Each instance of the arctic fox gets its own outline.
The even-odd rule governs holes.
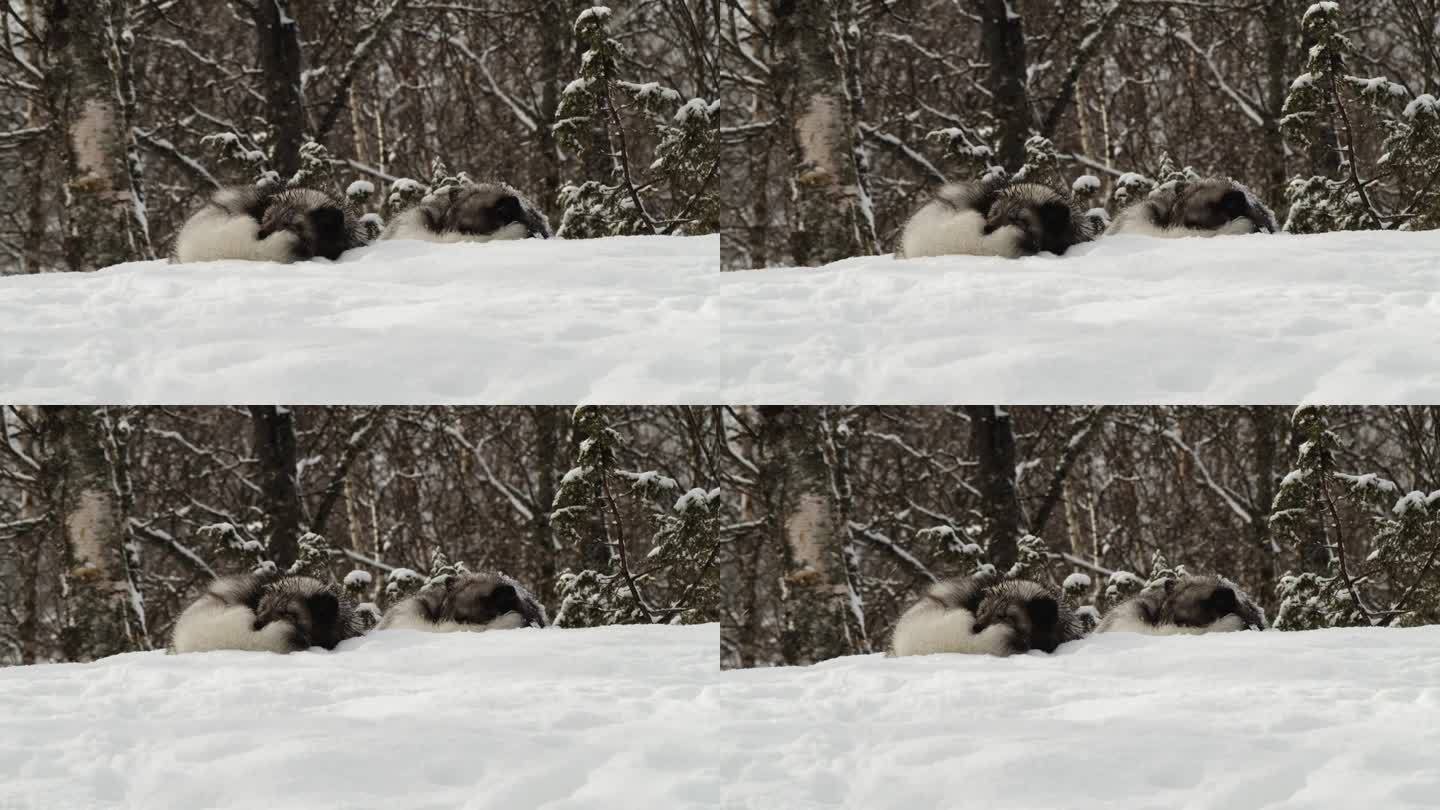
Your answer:
[[[170,257],[172,262],[198,262],[231,259],[280,262],[307,260],[318,256],[334,260],[346,250],[363,244],[357,219],[349,208],[323,192],[310,189],[296,189],[277,193],[265,192],[253,187],[223,188],[188,219],[176,236]]]
[[[203,594],[183,611],[173,630],[171,648],[179,653],[229,649],[288,653],[316,646],[332,649],[342,640],[360,635],[363,631],[352,600],[337,588],[308,577],[288,576],[273,580],[254,575],[237,575],[215,579]]]
[[[430,587],[390,607],[386,612],[378,629],[409,629],[431,632],[484,631],[546,626],[548,622],[545,609],[532,594],[517,582],[503,573],[466,573],[447,582],[445,586]]]
[[[1073,245],[1094,239],[1093,225],[1089,218],[1074,208],[1068,199],[1047,186],[1031,183],[949,183],[910,217],[903,229],[895,257],[902,258],[958,254],[987,255],[1015,258],[1045,251],[1061,255]]]
[[[437,242],[481,242],[530,238],[550,238],[551,232],[548,221],[529,199],[508,184],[487,182],[443,187],[426,196],[421,202],[396,216],[384,233],[383,239],[413,239]]]
[[[1145,199],[1121,211],[1107,230],[1107,234],[1133,234],[1167,238],[1257,233],[1276,233],[1279,229],[1273,212],[1254,196],[1244,185],[1229,179],[1214,177],[1155,190]]]
[[[1003,656],[1035,649],[1051,653],[1062,643],[1080,638],[1083,634],[1082,625],[1059,595],[1039,583],[1019,579],[1007,580],[993,574],[962,577],[933,584],[921,599],[901,616],[892,635],[890,654],[894,656],[923,655],[937,653],[965,653]]]
[[[1106,613],[1096,632],[1131,632],[1155,635],[1198,634],[1266,628],[1265,612],[1231,581],[1219,576],[1185,576],[1145,590]]]

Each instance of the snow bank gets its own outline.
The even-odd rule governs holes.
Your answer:
[[[1196,637],[1153,637],[1113,633],[1062,646],[1053,657],[1038,653],[1006,659],[953,655],[888,660],[876,655],[839,659],[813,667],[732,672],[724,675],[726,712],[716,732],[715,764],[725,774],[725,806],[918,810],[922,808],[1232,810],[1258,808],[1434,808],[1440,788],[1434,753],[1440,746],[1440,626],[1417,629],[1242,633]]]
[[[343,643],[333,654],[319,651],[280,656],[266,653],[126,654],[90,664],[0,668],[0,808],[145,808],[247,808],[256,810],[522,808],[712,808],[717,789],[709,763],[711,742],[697,716],[706,711],[705,685],[716,677],[717,625],[444,634],[388,630]]]
[[[655,379],[632,390],[635,396],[686,381],[690,368],[665,366],[669,344],[697,326],[694,310],[707,300],[694,281],[719,278],[719,237],[620,237],[591,240],[541,240],[445,245],[405,240],[388,241],[346,253],[337,262],[315,261],[288,265],[234,261],[175,265],[158,262],[129,263],[88,274],[60,273],[0,278],[0,401],[195,404],[263,401],[293,404],[366,403],[572,403],[598,390],[631,396],[629,385],[599,385],[613,375]]]
[[[338,402],[914,403],[998,400],[1010,403],[1416,403],[1440,401],[1435,325],[1440,319],[1440,231],[1187,239],[1106,238],[1059,258],[941,257],[897,262],[888,256],[847,260],[821,268],[718,273],[718,238],[629,238],[441,246],[411,242],[384,243],[349,254],[336,264],[122,265],[99,273],[0,278],[0,398],[18,401],[215,403],[227,401]]]

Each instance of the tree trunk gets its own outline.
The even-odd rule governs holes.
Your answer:
[[[537,133],[543,170],[541,207],[556,217],[560,214],[557,203],[561,180],[560,152],[552,128],[555,123],[563,77],[568,72],[565,64],[566,42],[574,16],[566,13],[565,4],[557,0],[550,0],[542,5],[536,23],[540,33],[540,70],[541,92],[539,129]]]
[[[297,462],[297,444],[293,411],[277,406],[251,406],[254,448],[259,467],[262,493],[262,508],[269,531],[267,546],[269,557],[283,571],[295,562],[298,554],[298,540],[301,534],[301,506],[296,478]]]
[[[62,605],[61,646],[65,661],[84,661],[132,649],[134,642],[128,638],[129,589],[126,577],[125,543],[127,521],[106,453],[104,423],[91,409],[68,406],[53,406],[43,409],[50,453],[46,475],[53,527],[60,540]]]
[[[1257,514],[1253,516],[1250,526],[1253,542],[1261,561],[1258,592],[1268,595],[1273,594],[1276,581],[1276,556],[1271,547],[1273,543],[1268,518],[1276,493],[1280,477],[1277,467],[1277,428],[1284,423],[1282,413],[1269,406],[1256,406],[1249,409],[1254,435],[1254,446]]]
[[[783,549],[781,657],[786,664],[806,664],[855,652],[854,642],[862,636],[846,603],[847,587],[840,527],[841,516],[831,486],[830,474],[819,443],[821,438],[816,409],[766,405],[758,409],[763,420],[759,430],[764,448],[761,473],[762,487],[769,493],[771,528],[776,543]]]
[[[1263,27],[1266,43],[1266,86],[1267,108],[1265,112],[1265,137],[1266,149],[1270,154],[1268,174],[1269,199],[1278,203],[1284,201],[1286,185],[1285,145],[1279,122],[1288,90],[1290,74],[1287,65],[1292,25],[1291,11],[1283,0],[1273,0],[1263,5]],[[1277,212],[1282,222],[1285,218],[1283,212]]]
[[[1337,177],[1341,166],[1339,138],[1329,117],[1318,117],[1313,124],[1320,130],[1316,137],[1311,138],[1308,150],[1310,174],[1324,176],[1333,178]],[[1311,37],[1301,37],[1301,53],[1308,53],[1316,44]]]
[[[1025,163],[1024,145],[1031,132],[1031,118],[1026,85],[1027,66],[1022,18],[1014,8],[1014,0],[976,0],[981,20],[981,46],[989,64],[987,87],[992,99],[992,113],[998,131],[997,160],[1012,175]]]
[[[305,103],[301,84],[302,56],[298,25],[291,13],[290,0],[255,0],[253,8],[253,18],[257,36],[258,61],[261,71],[266,108],[266,118],[273,131],[273,150],[270,167],[288,180],[300,167],[300,147],[304,143],[306,128]]]
[[[53,120],[63,128],[65,140],[65,190],[68,224],[62,242],[66,265],[72,270],[91,270],[128,260],[153,258],[148,229],[138,149],[131,124],[134,113],[134,92],[130,58],[131,39],[128,30],[128,0],[99,0],[92,4],[80,4],[70,0],[51,0],[45,16],[45,33],[53,62],[46,76],[46,95]]]
[[[558,464],[558,434],[563,418],[559,408],[551,406],[538,406],[532,410],[537,436],[537,456],[535,462],[537,478],[536,499],[539,508],[534,511],[531,530],[535,553],[539,555],[541,576],[536,584],[537,594],[553,605],[558,597],[555,587],[558,551],[555,547],[551,524],[550,514],[556,493],[555,471]]]
[[[791,254],[796,265],[820,264],[851,256],[877,253],[873,213],[856,158],[859,148],[859,134],[847,88],[841,42],[836,42],[840,18],[830,0],[773,0],[771,7],[775,22],[773,35],[777,59],[771,71],[777,118],[789,131],[792,193]]]
[[[979,480],[978,487],[984,498],[981,508],[987,523],[987,548],[989,560],[1002,575],[1017,561],[1017,540],[1023,530],[1015,476],[1015,438],[1010,414],[998,406],[964,406],[972,425],[972,448],[977,460]]]

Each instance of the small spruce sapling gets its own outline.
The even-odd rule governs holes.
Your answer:
[[[718,198],[709,190],[718,168],[718,125],[715,118],[719,103],[698,99],[684,100],[679,93],[656,82],[631,82],[620,77],[623,54],[622,44],[609,33],[610,9],[598,6],[582,11],[574,24],[575,39],[585,47],[578,76],[563,89],[553,129],[560,146],[581,156],[596,153],[606,156],[611,176],[567,183],[558,194],[563,211],[558,234],[568,239],[616,235],[672,233],[713,228],[718,212]],[[633,122],[636,118],[647,123],[649,129],[643,135],[657,143],[652,161],[644,161],[631,151],[643,133]],[[664,212],[656,191],[668,190],[670,211]]]
[[[1336,149],[1339,161],[1335,176],[1297,176],[1289,182],[1286,195],[1290,210],[1284,230],[1299,233],[1362,229],[1434,229],[1440,225],[1440,103],[1430,94],[1411,97],[1405,86],[1381,76],[1366,77],[1347,74],[1347,67],[1371,63],[1344,31],[1341,8],[1336,2],[1317,2],[1306,8],[1301,24],[1304,38],[1311,43],[1304,72],[1293,80],[1284,103],[1280,125],[1287,139],[1313,149]]]
[[[196,534],[205,542],[215,548],[223,570],[248,570],[256,575],[268,576],[277,573],[277,567],[270,557],[264,543],[254,536],[260,527],[256,524],[240,527],[228,522],[223,522],[200,527]]]

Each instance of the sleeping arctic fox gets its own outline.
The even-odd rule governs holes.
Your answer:
[[[1265,612],[1231,581],[1221,576],[1191,576],[1165,580],[1164,584],[1150,587],[1106,613],[1096,632],[1130,632],[1154,635],[1196,634],[1266,628]]]
[[[529,591],[508,576],[498,573],[466,573],[448,580],[445,585],[432,586],[390,607],[386,612],[378,629],[409,629],[430,632],[484,631],[547,626],[548,620],[544,608]]]
[[[237,575],[215,579],[203,594],[183,611],[173,630],[171,648],[178,653],[224,650],[243,650],[285,653],[308,649],[314,645],[332,650],[341,640],[361,635],[363,631],[352,600],[337,588],[308,577],[292,576],[270,579],[254,575]]]
[[[935,583],[920,600],[902,615],[894,630],[890,650],[892,656],[923,655],[937,653],[965,653],[1003,656],[1035,649],[1051,653],[1062,643],[1080,638],[1083,634],[1082,626],[1061,597],[1045,586],[1029,580],[1001,578],[993,574],[978,574]]]

